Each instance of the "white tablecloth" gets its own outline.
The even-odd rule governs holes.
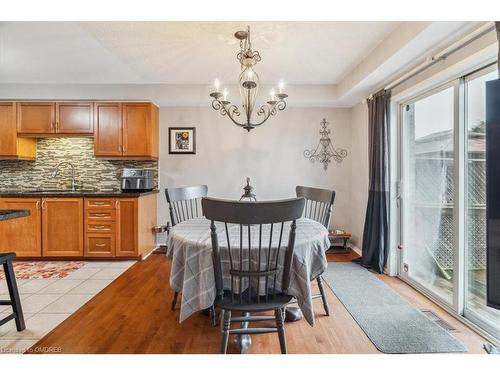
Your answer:
[[[171,287],[182,294],[180,317],[181,322],[195,312],[208,308],[213,304],[215,297],[215,287],[210,234],[210,221],[204,218],[197,218],[180,223],[173,227],[168,238],[168,254],[172,259],[170,282]],[[296,238],[291,273],[291,280],[289,294],[296,296],[300,308],[309,324],[314,325],[314,316],[312,300],[311,283],[328,268],[325,252],[330,246],[327,230],[319,223],[305,218],[297,220]],[[216,223],[223,262],[229,263],[228,257],[227,244],[224,224]],[[229,225],[228,230],[232,249],[239,248],[239,225]],[[281,223],[273,227],[273,243],[277,245]],[[289,223],[285,223],[282,243],[285,247],[288,242]],[[253,239],[252,251],[258,251],[258,241]],[[269,233],[263,233],[263,238],[268,238]]]

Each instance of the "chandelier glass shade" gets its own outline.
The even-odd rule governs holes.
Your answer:
[[[234,124],[243,128],[249,131],[254,128],[262,124],[270,117],[275,115],[286,108],[286,104],[285,99],[289,96],[283,92],[283,85],[280,83],[279,93],[275,93],[274,89],[271,91],[270,98],[267,103],[260,106],[256,112],[255,120],[253,115],[255,111],[260,85],[259,77],[254,68],[257,63],[261,61],[261,57],[258,51],[252,50],[250,34],[250,27],[248,26],[246,31],[239,31],[235,33],[235,37],[240,41],[240,52],[236,55],[241,67],[241,71],[238,82],[238,86],[242,102],[241,109],[236,105],[231,103],[227,97],[227,90],[220,91],[219,83],[216,79],[215,86],[215,91],[210,94],[212,98],[212,108],[218,111],[223,116],[228,116]],[[243,112],[244,118],[240,119]]]

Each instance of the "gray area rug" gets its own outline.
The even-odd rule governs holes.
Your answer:
[[[332,290],[376,347],[383,353],[439,353],[462,352],[467,351],[466,347],[443,328],[429,319],[420,311],[415,308],[401,297],[387,285],[361,266],[353,263],[338,263],[330,262],[327,270],[323,275],[324,279]]]

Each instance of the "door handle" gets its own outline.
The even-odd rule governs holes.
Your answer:
[[[46,207],[46,201],[44,200],[42,200],[42,209],[45,209]]]
[[[39,210],[40,208],[40,201],[37,201],[36,204],[36,209]]]

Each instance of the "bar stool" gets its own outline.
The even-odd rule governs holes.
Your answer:
[[[22,331],[25,329],[25,325],[21,302],[18,290],[14,271],[12,263],[12,259],[17,255],[14,253],[0,253],[0,263],[3,267],[9,292],[10,300],[0,300],[0,305],[8,305],[12,306],[13,313],[4,318],[0,320],[0,326],[4,324],[13,319],[15,319],[16,327],[17,331]]]

